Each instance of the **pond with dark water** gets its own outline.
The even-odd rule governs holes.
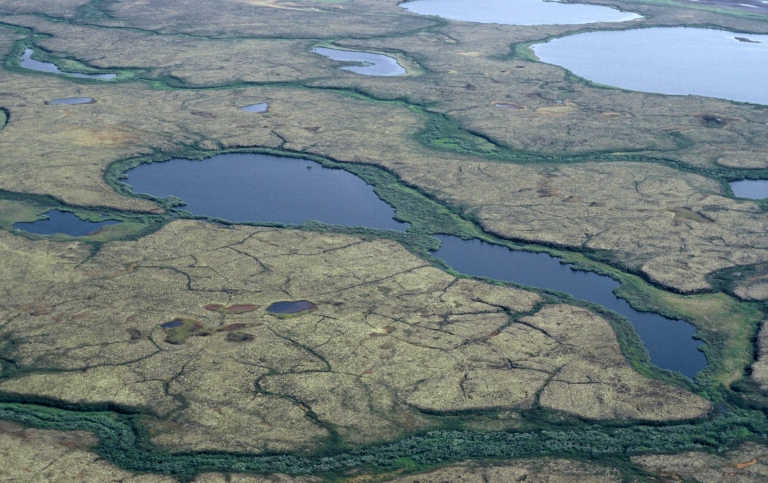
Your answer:
[[[96,102],[93,98],[85,97],[73,97],[71,98],[67,98],[53,99],[49,104],[66,105],[92,104]]]
[[[42,235],[64,234],[72,236],[84,236],[100,229],[106,226],[117,224],[121,222],[114,220],[107,220],[99,222],[84,221],[71,213],[52,209],[44,214],[47,218],[31,222],[20,222],[13,225],[14,228],[31,233]]]
[[[765,86],[768,78],[768,35],[755,35],[711,29],[674,27],[676,28],[646,28],[633,30],[588,32],[554,39],[545,43],[533,45],[532,49],[541,61],[563,67],[588,80],[602,84],[637,91],[677,95],[698,95],[759,104],[768,104],[768,90]]]
[[[55,64],[32,59],[31,57],[35,50],[28,48],[26,48],[23,54],[21,62],[21,66],[25,68],[37,71],[58,74],[78,78],[105,80],[110,80],[115,79],[118,75],[109,73],[105,74],[91,74],[64,72],[59,69]]]
[[[416,14],[437,16],[453,20],[483,23],[492,23],[514,25],[584,24],[599,22],[623,22],[643,18],[637,14],[603,6],[539,0],[473,0],[469,2],[465,0],[417,0],[400,3],[401,7]]]
[[[350,71],[361,75],[378,76],[396,76],[404,74],[408,71],[399,64],[395,58],[384,55],[358,51],[352,51],[318,47],[311,50],[312,52],[329,58],[336,61],[360,63],[364,65],[339,67],[340,69]]]
[[[730,186],[735,196],[740,198],[755,199],[768,199],[768,180],[742,180],[738,181],[730,182]]]
[[[546,254],[511,250],[505,247],[490,244],[477,239],[465,240],[453,236],[437,235],[443,244],[432,255],[443,260],[457,272],[567,293],[578,299],[595,303],[621,314],[630,321],[649,352],[652,363],[661,368],[680,372],[690,378],[707,366],[706,358],[698,348],[703,344],[694,338],[696,328],[684,321],[670,319],[654,313],[637,311],[630,306],[628,302],[616,296],[612,291],[619,287],[619,282],[609,277],[590,272],[573,270],[569,265],[561,263],[559,259]]]
[[[405,231],[409,225],[394,220],[395,210],[375,194],[372,187],[356,176],[344,170],[326,168],[315,162],[303,159],[260,154],[222,154],[203,160],[174,159],[164,162],[140,165],[126,172],[128,178],[125,182],[137,193],[144,193],[156,198],[174,196],[186,202],[183,209],[197,216],[212,217],[235,222],[266,222],[298,225],[311,220],[329,224],[366,227],[378,229]]]
[[[273,303],[266,309],[268,313],[275,314],[294,314],[314,310],[317,308],[313,303],[306,300],[301,300],[299,301],[282,301]]]

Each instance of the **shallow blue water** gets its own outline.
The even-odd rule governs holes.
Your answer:
[[[336,61],[362,63],[362,66],[348,66],[340,67],[340,69],[350,71],[361,75],[378,76],[395,76],[404,74],[408,71],[398,63],[396,59],[385,55],[365,52],[343,50],[319,47],[312,49],[312,52],[322,55]]]
[[[106,226],[121,223],[113,219],[100,222],[92,222],[82,220],[73,214],[68,212],[64,212],[57,210],[52,210],[45,213],[48,218],[31,222],[22,222],[14,224],[13,227],[27,232],[41,235],[64,234],[72,236],[83,236],[98,230]]]
[[[752,199],[768,199],[768,180],[741,180],[741,181],[730,182],[730,186],[736,197]]]
[[[598,83],[638,91],[683,95],[698,95],[768,105],[768,90],[765,83],[768,78],[768,35],[743,34],[711,29],[674,27],[676,28],[648,28],[620,31],[589,32],[558,38],[531,47],[543,62],[563,67],[584,78]]]
[[[599,22],[623,22],[641,18],[640,15],[604,6],[536,0],[417,0],[399,4],[403,9],[422,15],[434,15],[453,20],[463,21],[517,25],[580,24]]]
[[[21,66],[25,68],[37,71],[58,74],[72,77],[105,80],[111,80],[116,78],[117,74],[88,74],[64,72],[59,69],[55,64],[32,59],[31,56],[35,50],[26,47],[22,57]]]

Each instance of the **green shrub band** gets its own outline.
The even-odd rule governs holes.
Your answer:
[[[366,468],[382,471],[405,467],[422,468],[470,459],[487,459],[550,456],[565,456],[595,460],[647,453],[672,453],[691,450],[720,451],[746,439],[767,440],[768,422],[761,412],[740,410],[728,412],[708,421],[673,425],[641,425],[630,427],[613,427],[596,424],[584,424],[579,428],[518,432],[482,432],[438,430],[410,437],[394,442],[315,456],[271,455],[260,456],[228,453],[168,453],[152,448],[139,428],[139,417],[106,412],[81,412],[15,403],[2,403],[0,407],[0,418],[43,429],[93,431],[101,440],[95,451],[114,464],[131,471],[171,474],[188,478],[205,471],[305,474],[333,473],[354,468]]]

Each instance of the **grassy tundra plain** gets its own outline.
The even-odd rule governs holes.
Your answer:
[[[643,20],[612,24],[520,26],[458,22],[411,14],[391,0],[306,1],[268,0],[7,0],[0,4],[0,436],[0,480],[311,482],[316,481],[662,481],[677,477],[693,481],[762,481],[768,452],[768,334],[760,328],[768,310],[768,222],[766,202],[733,198],[729,180],[768,177],[768,107],[702,97],[647,94],[595,85],[532,57],[527,45],[582,31],[667,26],[693,26],[768,34],[768,17],[742,9],[654,0],[598,2],[643,14]],[[120,180],[129,167],[176,157],[203,159],[222,152],[259,152],[302,157],[359,175],[412,226],[404,233],[307,223],[296,226],[192,221],[174,202],[133,195]],[[438,242],[431,234],[450,234],[556,255],[578,267],[620,280],[618,292],[636,308],[684,319],[695,326],[710,365],[693,380],[652,366],[643,346],[626,318],[562,294],[462,276],[430,257]],[[55,208],[95,221],[103,214],[123,222],[82,237],[31,235],[11,228]],[[342,65],[310,52],[317,45],[393,55],[410,73],[396,77],[361,76],[336,68]],[[19,64],[25,47],[65,72],[118,74],[109,82],[36,72]],[[279,300],[310,300],[318,309],[287,319],[268,314],[265,307]],[[53,98],[93,97],[92,105],[54,105]],[[241,106],[269,103],[264,114],[243,112]]]

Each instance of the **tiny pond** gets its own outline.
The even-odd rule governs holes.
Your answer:
[[[64,98],[54,99],[50,101],[50,104],[63,105],[73,105],[88,104],[92,104],[96,102],[93,98],[87,97],[74,97],[70,98]]]
[[[269,107],[268,103],[260,103],[246,106],[240,108],[240,110],[247,112],[256,113],[263,113],[267,112]]]
[[[315,310],[317,307],[313,303],[306,300],[300,300],[298,301],[282,301],[273,303],[266,309],[268,313],[284,315],[295,314]]]

